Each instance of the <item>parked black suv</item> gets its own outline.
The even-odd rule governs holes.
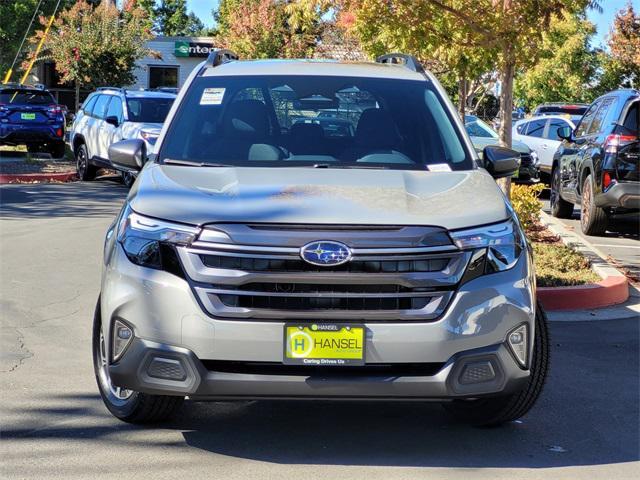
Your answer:
[[[610,92],[594,101],[573,131],[568,127],[558,128],[558,135],[564,140],[554,156],[552,168],[551,212],[555,217],[566,218],[572,215],[574,204],[581,204],[581,228],[586,235],[600,235],[606,231],[609,216],[614,213],[636,213],[640,208],[640,141],[638,128],[640,112],[640,91],[627,89]]]

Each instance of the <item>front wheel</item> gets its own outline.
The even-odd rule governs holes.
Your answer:
[[[539,303],[536,310],[534,340],[529,379],[525,388],[516,394],[472,400],[457,400],[443,404],[444,408],[455,417],[467,423],[477,426],[496,426],[522,417],[531,409],[541,393],[547,374],[549,366],[549,340],[547,318],[542,307]]]
[[[559,218],[571,218],[573,212],[574,206],[573,204],[562,199],[560,192],[561,187],[560,168],[557,167],[552,170],[550,193],[550,208],[552,216]]]
[[[121,171],[120,173],[123,184],[129,188],[132,186],[136,179],[135,175],[129,172]]]
[[[182,405],[184,397],[180,396],[170,396],[152,395],[139,392],[113,385],[109,376],[107,351],[102,326],[100,307],[100,299],[98,299],[94,316],[93,333],[93,358],[94,370],[100,394],[107,409],[117,418],[128,423],[156,423],[169,419]]]
[[[95,166],[91,165],[89,161],[87,148],[85,144],[80,144],[76,149],[75,154],[76,160],[77,174],[79,179],[83,181],[87,181],[92,180],[96,177],[97,170]]]

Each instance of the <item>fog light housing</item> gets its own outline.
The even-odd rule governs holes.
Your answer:
[[[528,364],[529,349],[528,346],[528,326],[526,323],[520,325],[509,332],[507,336],[507,343],[514,357],[521,367],[526,368]]]
[[[112,334],[113,341],[112,344],[112,357],[114,362],[120,359],[131,342],[133,338],[133,330],[123,322],[119,320],[115,320],[113,325]]]

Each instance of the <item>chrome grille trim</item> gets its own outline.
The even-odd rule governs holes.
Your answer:
[[[314,230],[306,231],[271,230],[265,226],[264,234],[241,224],[215,225],[218,230],[189,245],[176,247],[179,260],[196,296],[206,313],[215,318],[279,321],[294,319],[344,321],[430,321],[438,318],[448,305],[469,263],[471,252],[461,250],[451,243],[447,232],[436,227],[399,227],[398,232],[359,229],[357,233]],[[340,241],[351,247],[352,257],[346,264],[338,266],[317,266],[306,263],[300,256],[300,248],[311,241],[320,241],[324,238]]]
[[[366,321],[430,320],[439,317],[447,306],[452,295],[453,291],[434,292],[426,296],[432,299],[424,308],[412,310],[314,310],[304,311],[269,309],[253,309],[238,307],[230,307],[224,304],[212,289],[195,287],[196,294],[207,310],[217,316],[238,319],[263,319],[267,320],[304,319],[313,320],[322,319],[338,321],[351,321],[355,319]]]

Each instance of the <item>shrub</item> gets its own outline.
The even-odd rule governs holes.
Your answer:
[[[526,185],[520,185],[516,184],[511,186],[511,203],[521,223],[525,230],[529,229],[537,223],[539,219],[539,214],[542,207],[542,203],[539,199],[539,195],[545,188],[544,184]]]

